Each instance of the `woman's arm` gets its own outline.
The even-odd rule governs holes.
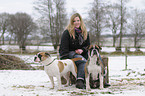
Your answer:
[[[90,40],[89,35],[88,33],[87,40],[86,39],[85,44],[82,48],[83,52],[86,53],[87,52],[87,48],[90,44]]]
[[[69,46],[70,36],[68,30],[65,30],[62,35],[61,40],[59,52],[60,56],[60,58],[65,58],[63,59],[68,58],[69,50]]]

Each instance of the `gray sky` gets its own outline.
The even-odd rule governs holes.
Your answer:
[[[0,13],[4,12],[11,13],[21,12],[25,12],[33,16],[34,16],[36,12],[33,8],[33,2],[36,0],[0,0]],[[91,2],[92,4],[93,0],[66,0],[66,5],[67,11],[69,14],[72,10],[73,9],[80,13],[81,14],[85,14],[83,13],[87,12],[87,8],[89,8]],[[141,9],[145,9],[145,0],[131,0],[131,2],[127,5],[130,6]],[[114,2],[117,0],[109,0],[108,1]]]

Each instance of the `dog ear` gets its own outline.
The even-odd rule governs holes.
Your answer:
[[[102,50],[102,47],[97,45],[95,46],[100,50]]]
[[[88,45],[87,48],[88,50],[92,48],[93,45]]]
[[[98,46],[101,51],[102,49],[102,47],[100,46]]]
[[[89,50],[90,45],[87,45],[89,46],[85,47],[86,50]]]
[[[49,56],[51,55],[47,52],[45,52],[46,57],[47,56]]]

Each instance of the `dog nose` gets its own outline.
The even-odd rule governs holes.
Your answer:
[[[96,50],[93,50],[93,54],[97,54]]]
[[[34,62],[37,58],[38,57],[34,57]]]

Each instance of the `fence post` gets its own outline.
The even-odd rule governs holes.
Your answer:
[[[21,55],[23,52],[22,47],[21,49],[20,47]]]
[[[127,48],[129,47],[125,46],[125,70],[127,70]]]

